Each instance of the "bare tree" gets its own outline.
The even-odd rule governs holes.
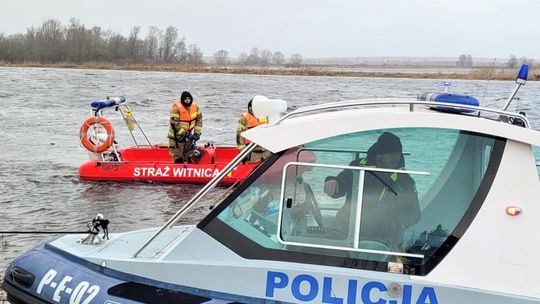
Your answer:
[[[227,64],[228,62],[228,53],[227,51],[222,49],[214,53],[215,64],[218,65],[222,66]]]
[[[176,56],[175,51],[175,46],[177,42],[178,36],[178,31],[175,27],[171,26],[169,26],[165,31],[161,44],[162,52],[161,51],[162,59],[162,60],[168,63],[173,61],[174,60]]]
[[[469,53],[469,55],[461,54],[459,57],[457,62],[456,63],[457,66],[466,67],[472,67],[473,63],[472,57]]]
[[[465,54],[461,54],[458,59],[456,63],[457,66],[464,66],[465,64],[466,59],[466,55]]]
[[[471,54],[467,55],[466,64],[466,66],[471,67],[473,66],[473,60],[471,55],[469,55]]]
[[[278,51],[279,52],[275,52],[272,57],[272,62],[277,65],[283,65],[284,61],[285,63],[285,58],[284,54]]]
[[[74,18],[70,18],[70,23],[65,32],[65,37],[67,49],[67,60],[74,62],[81,62],[89,59],[89,37],[87,37],[86,29],[83,24],[81,24],[79,20]]]
[[[255,47],[251,49],[251,53],[250,54],[247,58],[247,64],[250,65],[255,65],[259,64],[259,52],[258,48]]]
[[[184,63],[188,60],[188,56],[189,56],[188,52],[186,49],[186,43],[185,38],[181,38],[175,45],[175,49],[176,59],[178,62]]]
[[[7,39],[5,39],[5,34],[2,32],[0,32],[0,60],[1,60],[7,56],[7,49],[6,45],[7,43]]]
[[[161,39],[162,33],[160,29],[154,26],[151,26],[148,30],[144,43],[144,53],[146,57],[148,59],[153,61],[158,59],[158,46],[159,42]]]
[[[48,19],[43,22],[41,27],[37,30],[36,35],[37,40],[39,49],[38,59],[42,62],[50,61],[55,62],[59,61],[63,59],[62,44],[64,40],[62,25],[58,20],[54,19]]]
[[[269,64],[272,57],[272,52],[269,50],[265,49],[261,51],[260,54],[259,64],[262,66],[266,66]]]
[[[188,59],[187,61],[189,64],[198,65],[203,63],[202,58],[203,54],[199,47],[195,44],[190,44],[188,48]]]
[[[23,62],[24,60],[28,60],[28,56],[27,49],[25,46],[27,42],[27,37],[22,34],[15,34],[10,36],[6,43],[6,60],[9,62]]]
[[[516,56],[515,55],[511,55],[510,54],[509,59],[506,64],[508,66],[506,67],[512,68],[516,68],[518,64],[518,60]]]
[[[301,65],[303,60],[301,55],[297,53],[293,54],[292,54],[290,58],[290,63],[295,66],[297,66]]]
[[[39,61],[39,56],[40,51],[38,43],[37,33],[37,29],[33,26],[28,28],[25,36],[22,36],[22,48],[23,52],[21,52],[17,61],[23,61],[27,60],[34,61]]]
[[[89,35],[88,39],[90,60],[99,61],[97,62],[109,61],[110,63],[112,56],[108,49],[108,42],[105,38],[113,36],[110,30],[104,31],[101,27],[95,26],[89,31],[87,31],[88,36]]]
[[[139,62],[140,60],[141,51],[142,47],[141,46],[142,42],[140,41],[138,36],[140,32],[140,26],[135,26],[133,27],[132,27],[130,35],[127,42],[127,54],[131,61],[135,62]]]
[[[113,61],[120,62],[126,57],[125,54],[125,50],[124,46],[126,45],[126,38],[121,35],[117,33],[109,33],[109,38],[108,36],[107,41],[108,49],[111,55],[111,58]]]
[[[248,60],[248,55],[245,53],[241,53],[238,58],[237,63],[238,61],[238,64],[242,65],[246,65]]]

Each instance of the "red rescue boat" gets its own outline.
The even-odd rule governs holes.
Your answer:
[[[79,168],[79,176],[81,180],[90,181],[114,181],[118,182],[135,181],[145,181],[169,183],[207,183],[215,176],[234,158],[240,153],[239,149],[235,147],[214,146],[210,144],[197,147],[196,152],[195,163],[173,163],[166,145],[152,145],[149,141],[138,123],[133,116],[131,111],[125,103],[125,97],[113,97],[106,100],[92,102],[94,116],[87,119],[81,127],[80,134],[81,143],[88,150],[91,159],[83,163]],[[118,109],[137,146],[119,149],[115,143],[115,134],[111,123],[102,116],[102,110],[110,107]],[[226,177],[220,182],[224,184],[231,184],[242,181],[260,164],[246,162],[240,164]],[[133,132],[137,126],[148,143],[144,145],[138,145]]]
[[[198,148],[206,151],[198,163],[190,163],[176,164],[172,163],[166,146],[148,146],[146,147],[134,147],[118,149],[123,161],[111,161],[89,160],[82,164],[79,169],[79,175],[82,180],[93,181],[148,181],[170,183],[206,183],[219,173],[240,151],[234,147],[216,147]],[[246,163],[239,165],[226,177],[222,180],[222,184],[230,184],[244,180],[260,163]]]

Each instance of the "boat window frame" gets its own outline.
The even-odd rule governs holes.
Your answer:
[[[265,161],[241,184],[202,220],[195,226],[243,258],[255,260],[266,260],[330,266],[355,269],[369,270],[381,272],[389,272],[389,262],[368,260],[348,257],[331,256],[322,254],[266,248],[245,236],[222,221],[218,216],[226,208],[249,187],[271,166],[289,150],[285,150],[273,154]],[[490,138],[494,140],[492,155],[483,178],[464,215],[444,242],[434,253],[431,258],[421,265],[414,264],[421,259],[415,258],[410,258],[411,262],[403,264],[403,274],[408,275],[426,276],[437,267],[440,263],[456,245],[475,219],[487,196],[496,176],[506,148],[507,138],[500,137],[487,134],[456,129],[456,131]]]
[[[415,175],[430,175],[430,173],[425,171],[400,170],[394,169],[388,169],[368,167],[335,165],[318,163],[294,162],[289,162],[283,166],[283,172],[280,195],[278,215],[277,236],[278,243],[285,245],[308,247],[319,249],[324,249],[376,254],[397,256],[424,259],[424,254],[417,254],[394,251],[386,251],[360,248],[360,232],[362,209],[364,189],[364,181],[366,171],[372,172],[393,173]],[[353,246],[349,247],[334,246],[308,243],[287,241],[282,238],[282,225],[285,202],[286,201],[285,192],[287,181],[287,169],[292,166],[300,166],[324,168],[342,169],[346,169],[355,171],[359,171],[357,199],[354,229]]]

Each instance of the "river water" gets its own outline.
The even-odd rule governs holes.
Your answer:
[[[287,100],[290,110],[309,105],[351,99],[385,97],[415,97],[420,92],[441,90],[441,80],[330,77],[271,76],[184,73],[31,68],[0,68],[0,231],[85,231],[87,222],[100,212],[111,221],[110,232],[118,232],[161,225],[185,203],[202,186],[140,183],[103,183],[81,182],[77,175],[77,167],[87,159],[87,153],[79,144],[78,132],[80,125],[90,114],[89,103],[93,100],[113,96],[124,95],[138,120],[153,143],[165,142],[170,103],[184,90],[190,91],[203,112],[204,127],[201,143],[210,141],[220,145],[234,145],[236,122],[252,96],[258,95]],[[512,81],[490,81],[486,91],[487,81],[453,80],[452,91],[476,96],[483,100],[482,105],[500,109],[514,86]],[[11,260],[25,251],[56,235],[1,234],[9,244],[0,248],[0,279]],[[528,82],[518,95],[520,101],[511,107],[526,111],[533,127],[540,128],[540,106],[534,103],[540,94],[540,82]],[[224,192],[224,188],[214,192],[208,200],[183,219],[183,223],[195,223],[207,213],[210,202]],[[129,134],[120,124],[119,116],[112,112],[104,114],[115,124],[120,145],[132,145]],[[6,296],[0,292],[0,301]]]

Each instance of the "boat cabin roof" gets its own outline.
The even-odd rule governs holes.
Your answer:
[[[275,153],[300,145],[322,139],[354,132],[393,128],[415,128],[419,127],[455,129],[480,133],[509,139],[533,145],[540,146],[540,132],[531,129],[528,120],[520,114],[478,107],[452,105],[441,107],[441,103],[426,102],[409,99],[374,99],[370,100],[356,100],[332,103],[309,107],[299,109],[286,115],[276,123],[251,129],[241,134],[246,138]],[[467,114],[460,114],[453,110],[458,109],[475,112]],[[511,124],[514,120],[521,121],[521,125]]]

